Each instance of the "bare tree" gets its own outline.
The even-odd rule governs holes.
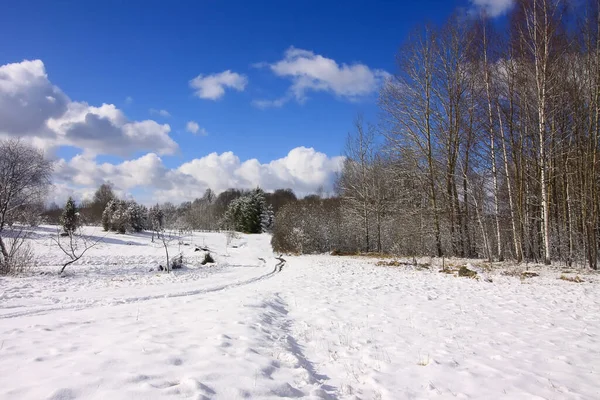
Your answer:
[[[87,251],[94,247],[104,239],[104,236],[97,238],[84,235],[80,228],[62,233],[59,227],[56,237],[53,240],[65,255],[69,256],[69,261],[64,263],[59,273],[60,275],[65,271],[66,267],[78,261],[85,255]]]
[[[436,32],[428,25],[423,30],[412,36],[397,56],[399,69],[397,74],[385,85],[382,91],[380,103],[385,115],[386,122],[391,128],[386,136],[392,147],[398,152],[407,147],[414,149],[419,156],[418,165],[423,170],[433,218],[436,254],[442,256],[443,252],[441,233],[438,186],[437,181],[438,163],[436,159],[436,153],[439,145],[435,134],[440,132],[439,121],[439,111],[434,98],[433,82],[435,73]]]
[[[560,20],[560,1],[546,0],[520,1],[525,23],[520,32],[520,36],[526,50],[532,59],[535,85],[535,105],[537,113],[537,126],[540,187],[542,212],[542,222],[541,226],[544,254],[544,262],[548,264],[551,262],[550,225],[550,204],[548,184],[548,157],[547,153],[549,132],[547,125],[549,113],[548,107],[550,103],[549,99],[557,85],[557,76],[553,68],[553,60],[556,56],[555,38],[558,25],[555,21]]]
[[[365,130],[362,116],[360,115],[355,118],[355,133],[348,135],[346,146],[346,158],[343,169],[337,184],[340,193],[349,206],[349,210],[358,215],[362,221],[362,226],[364,234],[364,244],[366,252],[370,251],[370,234],[369,227],[370,205],[373,201],[372,184],[373,182],[371,178],[375,149],[375,136],[374,129],[371,125]]]
[[[52,171],[52,162],[46,159],[42,151],[19,140],[2,140],[0,144],[0,271],[5,270],[14,264],[15,253],[8,247],[3,238],[3,233],[7,225],[12,225],[19,212],[41,201],[44,197],[50,184],[50,179]]]
[[[168,273],[170,273],[172,268],[171,263],[169,251],[169,247],[174,240],[178,240],[180,238],[172,233],[173,232],[168,232],[164,227],[157,230],[157,237],[160,241],[165,251],[166,261],[166,265],[163,269]]]

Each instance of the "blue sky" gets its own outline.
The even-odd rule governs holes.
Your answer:
[[[234,184],[288,185],[301,192],[332,183],[331,170],[335,169],[354,116],[361,111],[368,118],[375,116],[378,84],[394,69],[394,55],[409,31],[424,22],[441,22],[453,12],[480,6],[500,14],[513,0],[331,1],[116,1],[37,1],[5,2],[0,13],[0,66],[12,64],[10,79],[22,77],[16,65],[24,60],[40,60],[44,64],[26,67],[36,85],[19,85],[20,95],[8,95],[3,101],[15,106],[18,96],[26,96],[31,105],[33,93],[45,93],[51,85],[59,90],[64,106],[40,116],[61,120],[50,126],[60,138],[50,140],[46,122],[43,126],[14,129],[16,123],[0,125],[0,134],[36,138],[36,144],[46,146],[61,161],[57,174],[60,186],[84,197],[94,185],[110,179],[124,192],[166,198],[189,196],[169,188],[154,187],[153,182],[181,169],[182,165],[216,152],[218,164],[228,151],[237,158],[215,173],[233,174],[217,184],[196,171],[192,174],[200,186]],[[143,167],[160,169],[146,181],[118,177],[123,162],[138,160],[149,154],[156,154],[158,159]],[[147,137],[128,144],[125,122],[156,121]],[[313,150],[294,160],[286,159],[293,149],[305,147]],[[81,103],[93,108],[112,104],[119,114],[76,106]],[[106,130],[125,137],[99,144]],[[185,130],[189,122],[197,123],[197,134]],[[245,160],[258,160],[244,167],[249,173],[239,171]],[[75,108],[71,118],[61,117],[63,111]],[[198,165],[210,173],[210,159]],[[19,114],[39,112],[39,108],[28,107]],[[191,87],[190,82],[197,76],[201,86]],[[267,167],[276,160],[282,160],[281,166]],[[99,118],[84,119],[90,113]],[[277,178],[265,184],[271,174]],[[219,79],[228,83],[214,86]],[[141,127],[136,135],[147,134]],[[100,171],[81,172],[95,167]],[[177,176],[183,183],[189,177]],[[313,165],[302,170],[302,163]],[[318,176],[319,182],[305,174]]]

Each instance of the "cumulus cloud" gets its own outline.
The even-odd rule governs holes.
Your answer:
[[[167,110],[163,109],[156,109],[152,108],[148,111],[151,115],[155,115],[167,118],[171,116],[171,115]]]
[[[69,144],[96,154],[115,154],[123,156],[139,151],[155,151],[161,154],[174,154],[179,147],[169,136],[170,128],[168,124],[159,124],[154,120],[136,121],[131,121],[127,119],[123,112],[111,104],[104,104],[99,107],[90,106],[86,103],[71,102],[65,114],[58,118],[52,118],[47,121],[47,126],[56,134],[60,144]]]
[[[220,73],[209,75],[204,75],[200,74],[189,82],[191,88],[195,90],[194,94],[198,97],[202,99],[216,100],[221,98],[225,93],[225,89],[228,88],[240,91],[244,90],[248,82],[248,80],[246,76],[227,70]]]
[[[307,93],[311,91],[321,91],[331,93],[341,98],[355,100],[376,92],[381,83],[391,75],[382,69],[372,69],[362,63],[346,64],[339,64],[334,60],[315,53],[311,51],[290,47],[285,53],[283,59],[273,64],[259,63],[257,67],[266,66],[279,77],[290,79],[292,83],[287,95],[275,100],[257,100],[252,103],[259,108],[274,107],[280,107],[294,97],[298,102],[306,101]]]
[[[46,119],[53,117],[58,117],[66,111],[69,101],[66,95],[49,82],[43,63],[39,60],[34,60],[0,66],[0,132],[9,133],[15,135],[34,135],[44,131]]]
[[[59,186],[84,193],[92,191],[103,182],[112,181],[117,188],[125,193],[136,188],[146,189],[151,197],[146,199],[140,198],[141,202],[172,201],[178,203],[185,200],[191,200],[202,195],[208,187],[218,193],[232,187],[239,188],[251,188],[259,186],[269,191],[281,188],[291,188],[299,195],[314,193],[320,186],[331,191],[335,174],[341,169],[344,157],[330,157],[311,148],[299,147],[290,151],[285,157],[266,163],[261,163],[255,159],[243,161],[232,152],[212,153],[185,163],[173,169],[166,168],[158,154],[150,153],[139,158],[118,164],[98,163],[92,155],[78,155],[69,160],[58,160],[55,169],[55,179]]]
[[[205,129],[200,127],[198,123],[194,121],[188,121],[186,125],[186,131],[187,131],[195,135],[203,136],[207,136],[209,134],[208,133]]]
[[[484,12],[488,16],[493,18],[502,15],[506,13],[514,6],[515,0],[470,0],[472,4],[472,10],[478,13]]]
[[[126,155],[138,151],[152,151],[161,154],[174,154],[179,146],[169,137],[170,129],[169,125],[161,125],[152,120],[138,121],[130,121],[122,111],[111,104],[103,104],[99,107],[91,106],[84,102],[75,102],[49,81],[43,62],[39,60],[27,61],[0,66],[0,135],[6,136],[29,137],[34,143],[48,147],[68,145],[83,149],[88,152],[99,154],[113,154]]]

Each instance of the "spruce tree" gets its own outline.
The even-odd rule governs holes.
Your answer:
[[[232,201],[226,211],[224,218],[224,224],[226,228],[246,233],[259,233],[269,231],[272,225],[273,217],[272,209],[267,205],[264,190],[257,188]]]
[[[61,216],[60,220],[64,233],[69,234],[69,235],[73,234],[80,225],[80,220],[79,211],[73,199],[69,197],[66,204]]]

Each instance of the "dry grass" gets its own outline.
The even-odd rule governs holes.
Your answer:
[[[476,271],[471,270],[465,266],[462,266],[458,271],[458,276],[463,277],[474,278],[478,275]]]
[[[403,266],[408,267],[413,267],[419,270],[428,269],[429,269],[430,265],[428,263],[418,264],[415,265],[413,262],[397,260],[398,259],[394,260],[381,260],[376,263],[377,266],[394,267],[399,267]]]
[[[520,275],[521,278],[526,279],[524,278],[529,278],[538,277],[539,275],[539,273],[531,271],[523,271]]]
[[[395,256],[391,254],[387,253],[380,253],[374,252],[371,252],[367,253],[362,253],[356,254],[362,257],[373,258],[383,258],[387,259],[394,258]]]
[[[334,249],[334,250],[331,251],[330,255],[335,256],[355,256],[360,254],[356,252],[351,252]]]
[[[581,283],[585,282],[584,280],[577,275],[575,277],[571,277],[563,274],[559,277],[559,279],[575,283]]]
[[[376,263],[377,266],[397,267],[408,265],[407,263],[401,262],[397,260],[393,260],[387,261],[381,260]]]
[[[442,273],[453,275],[458,272],[458,270],[450,268],[445,268],[447,269],[440,269],[439,272]]]

